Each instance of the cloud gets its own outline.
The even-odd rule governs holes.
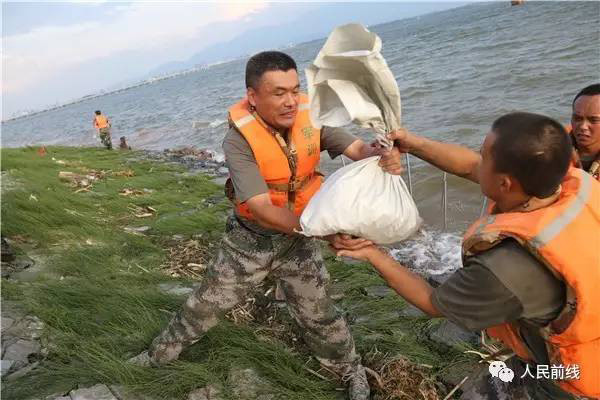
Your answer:
[[[100,60],[129,51],[148,52],[160,52],[183,41],[194,39],[205,26],[219,22],[240,20],[247,16],[260,11],[267,6],[267,2],[256,2],[218,3],[135,3],[116,6],[112,5],[112,11],[102,20],[82,21],[76,24],[57,26],[42,26],[26,32],[3,37],[3,93],[8,94],[27,90],[61,71],[95,60]],[[203,45],[208,46],[219,40],[218,31],[211,35],[203,34]]]

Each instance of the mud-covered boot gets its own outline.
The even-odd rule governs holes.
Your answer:
[[[129,359],[128,358],[128,363],[143,367],[152,367],[156,366],[156,364],[152,362],[152,360],[147,349],[141,353]]]
[[[357,367],[343,377],[344,382],[346,382],[348,390],[348,398],[351,400],[368,400],[370,397],[370,389],[366,374],[365,368],[359,364]]]
[[[151,347],[152,351],[147,350],[129,359],[128,362],[139,366],[148,367],[158,367],[169,363],[178,359],[179,355],[183,349],[182,343],[172,343],[170,344],[164,344],[156,345]]]

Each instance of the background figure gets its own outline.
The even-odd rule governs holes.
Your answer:
[[[575,150],[575,161],[576,165],[592,175],[596,180],[600,181],[600,84],[592,84],[581,90],[575,97],[572,104],[571,131],[570,129],[571,136]]]
[[[110,130],[111,125],[107,117],[102,114],[100,110],[95,111],[95,116],[93,122],[94,127],[96,128],[100,137],[102,143],[108,150],[112,149],[112,146]]]
[[[126,141],[126,137],[125,136],[121,136],[123,137],[120,137],[120,141],[119,148],[122,150],[131,150],[131,146],[128,145]]]

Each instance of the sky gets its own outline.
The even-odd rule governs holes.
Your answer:
[[[245,55],[244,50],[236,48],[227,53],[218,47],[240,38],[249,37],[248,49],[260,46],[263,39],[269,46],[286,45],[299,38],[310,40],[325,37],[335,26],[351,22],[359,22],[369,25],[401,19],[460,6],[466,2],[412,2],[380,3],[373,2],[327,3],[306,1],[299,3],[237,0],[212,2],[123,2],[101,1],[56,2],[2,2],[2,119],[6,119],[23,110],[38,110],[105,90],[111,90],[163,73],[167,73],[191,66],[199,60],[210,62],[221,61],[218,56],[237,57]],[[270,32],[271,27],[277,36],[266,38],[255,32]]]

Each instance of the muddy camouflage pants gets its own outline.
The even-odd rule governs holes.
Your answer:
[[[108,149],[112,149],[112,145],[111,136],[109,128],[101,128],[100,127],[99,132],[100,139],[103,145]]]
[[[350,372],[360,362],[347,323],[335,310],[326,290],[329,277],[316,240],[302,237],[291,238],[282,234],[267,236],[256,233],[241,225],[235,216],[229,216],[220,250],[209,266],[202,284],[192,293],[164,331],[154,339],[149,351],[153,361],[161,365],[177,358],[182,349],[198,341],[202,334],[217,324],[220,316],[245,299],[249,293],[269,275],[276,279],[285,296],[290,313],[302,328],[304,338],[316,357],[323,363],[343,374]]]

